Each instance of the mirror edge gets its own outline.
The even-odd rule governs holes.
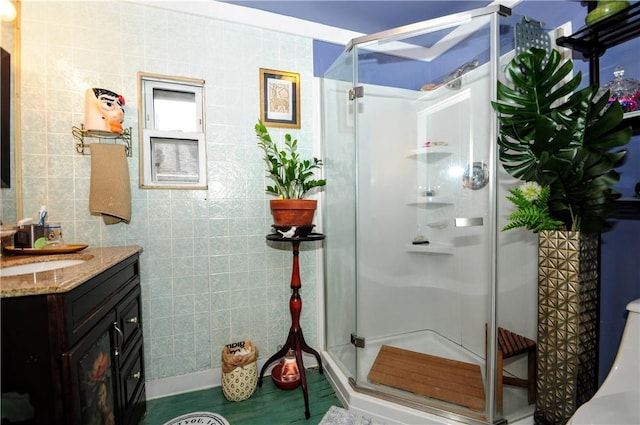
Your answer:
[[[13,108],[14,112],[14,153],[15,183],[16,221],[23,216],[22,166],[21,119],[21,70],[22,66],[21,57],[21,21],[22,17],[21,8],[21,0],[15,0],[14,5],[16,9],[16,17],[14,21],[14,90],[13,94],[14,102]]]

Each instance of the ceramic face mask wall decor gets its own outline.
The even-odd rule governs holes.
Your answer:
[[[120,134],[124,131],[122,125],[124,118],[124,108],[125,102],[124,98],[116,93],[106,89],[96,88],[88,88],[85,93],[85,120],[84,124],[86,130],[107,132]]]

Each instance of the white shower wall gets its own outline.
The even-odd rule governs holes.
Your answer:
[[[482,70],[478,70],[461,91],[440,89],[440,93],[427,93],[377,86],[366,86],[359,124],[358,168],[359,172],[358,219],[358,334],[367,338],[376,338],[427,329],[433,330],[477,353],[484,352],[484,325],[487,321],[490,256],[488,218],[489,186],[476,190],[463,188],[460,172],[469,162],[481,161],[489,165],[488,110],[481,104],[487,100],[487,79],[477,79]],[[438,118],[427,130],[431,140],[449,140],[451,155],[430,162],[413,157],[409,154],[424,142],[425,110]],[[444,199],[452,204],[427,209],[415,205],[418,192],[429,186],[426,176],[435,174],[439,180],[433,200]],[[418,253],[406,251],[419,228],[434,245],[442,244],[451,247],[440,252]],[[482,217],[485,225],[478,227],[454,228],[454,217]],[[446,106],[440,111],[433,111],[443,102]],[[468,144],[456,144],[456,140],[468,140]],[[431,228],[424,223],[436,223]]]

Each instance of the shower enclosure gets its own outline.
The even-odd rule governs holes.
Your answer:
[[[496,375],[527,377],[526,359],[505,362],[504,371],[496,371],[497,326],[535,340],[537,251],[535,237],[525,232],[500,233],[508,210],[503,195],[518,184],[502,171],[496,159],[496,121],[491,106],[501,65],[510,58],[516,19],[506,7],[492,6],[418,23],[354,39],[323,77],[323,131],[326,177],[329,183],[325,190],[323,232],[327,234],[325,254],[326,353],[329,375],[349,407],[390,422],[423,423],[422,415],[471,423],[492,423],[532,414],[526,390],[516,387],[497,388]],[[497,403],[497,391],[504,396],[503,404]]]

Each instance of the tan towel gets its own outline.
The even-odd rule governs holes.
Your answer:
[[[92,143],[90,148],[91,152],[91,176],[89,202],[90,212],[95,215],[102,214],[105,224],[113,224],[123,221],[129,224],[131,216],[131,194],[129,174],[124,145],[107,143]]]

